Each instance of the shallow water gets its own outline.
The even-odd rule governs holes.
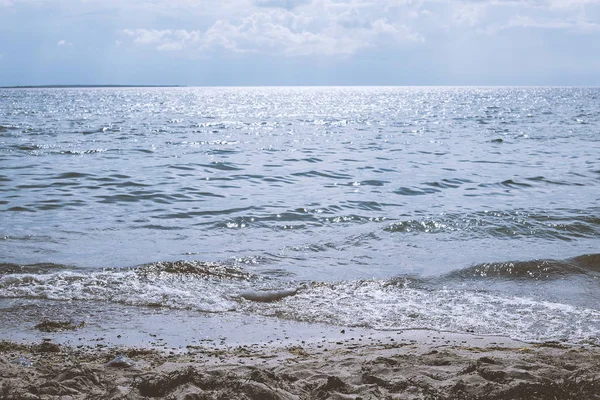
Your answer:
[[[220,316],[231,314],[382,329],[431,329],[501,335],[527,340],[597,341],[600,330],[599,256],[585,256],[600,253],[600,113],[598,88],[98,88],[94,89],[0,89],[0,303],[6,314],[17,314],[25,302],[66,302],[75,309],[130,307],[133,314],[174,309]]]

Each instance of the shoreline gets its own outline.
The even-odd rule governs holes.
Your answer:
[[[552,342],[535,344],[525,343],[502,337],[456,334],[424,330],[412,331],[373,331],[367,333],[345,328],[335,337],[322,337],[314,333],[285,342],[260,341],[244,345],[213,343],[189,344],[178,349],[142,346],[122,346],[112,343],[59,344],[48,337],[38,342],[0,341],[0,396],[1,400],[24,399],[70,399],[99,398],[122,399],[160,398],[179,399],[485,399],[576,399],[600,397],[600,347],[587,345],[568,345]]]

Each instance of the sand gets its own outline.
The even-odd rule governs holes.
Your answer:
[[[132,399],[153,398],[178,399],[435,399],[600,399],[600,347],[554,343],[528,344],[504,338],[452,334],[428,331],[378,332],[367,334],[361,331],[344,330],[334,339],[323,337],[279,343],[259,343],[240,346],[196,345],[167,350],[161,349],[126,347],[107,344],[66,345],[47,340],[34,344],[0,341],[0,399]]]

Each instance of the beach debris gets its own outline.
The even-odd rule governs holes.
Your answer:
[[[267,290],[248,290],[240,293],[240,297],[241,297],[247,300],[258,302],[274,302],[282,299],[286,297],[292,296],[296,294],[298,290],[294,288],[294,289]]]
[[[106,367],[117,368],[128,368],[132,367],[136,365],[135,361],[134,361],[125,355],[124,354],[120,354],[110,361],[106,363]]]
[[[44,320],[35,326],[35,328],[43,332],[59,332],[67,330],[75,330],[84,326],[85,324],[83,321],[79,323],[75,323],[71,320],[67,321],[60,321]]]
[[[291,346],[287,348],[288,352],[298,357],[308,357],[311,355],[307,351],[300,346]]]

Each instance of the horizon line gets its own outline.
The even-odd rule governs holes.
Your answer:
[[[439,84],[421,85],[417,84],[411,85],[369,85],[371,84],[363,85],[339,84],[335,85],[245,85],[189,85],[167,84],[44,84],[40,85],[14,85],[0,86],[0,89],[25,89],[48,88],[146,88],[245,88],[278,87],[282,88],[289,87],[289,88],[296,87],[488,87],[492,88],[513,87],[550,88],[598,88],[598,85],[562,85],[558,84],[552,85],[504,84],[467,84],[463,85],[457,84]]]

